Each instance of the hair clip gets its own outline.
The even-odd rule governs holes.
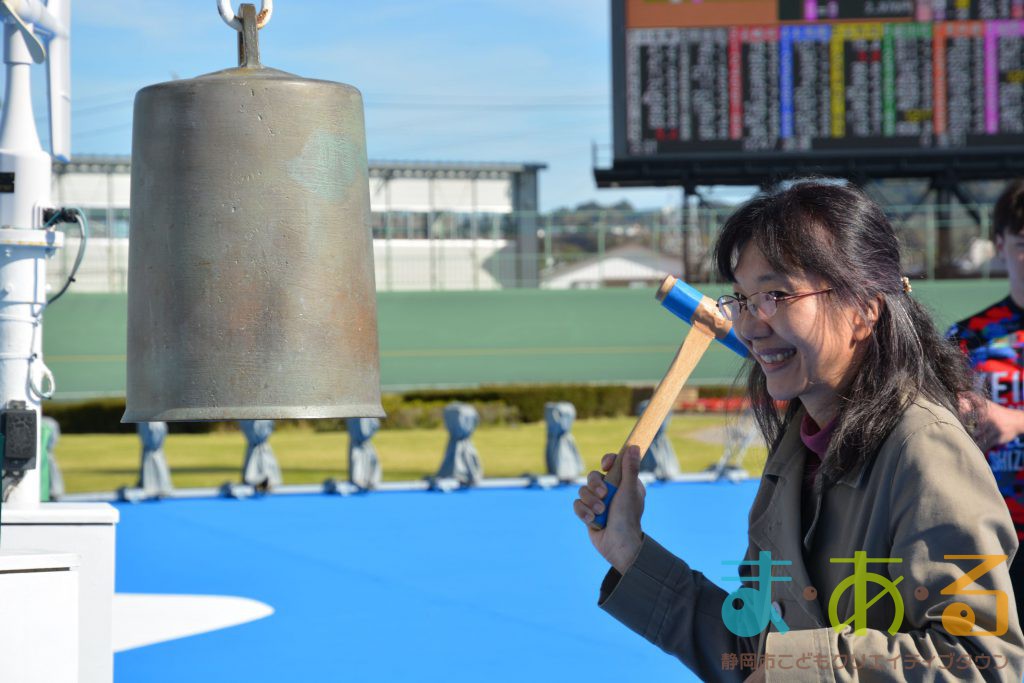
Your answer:
[[[909,278],[904,276],[901,279],[902,286],[904,293],[909,294],[912,292],[912,287]]]

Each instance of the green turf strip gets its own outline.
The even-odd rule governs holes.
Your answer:
[[[564,290],[509,290],[485,292],[385,292],[378,295],[382,380],[385,390],[522,382],[599,382],[654,383],[661,379],[688,327],[657,304],[651,289]],[[123,394],[125,380],[126,296],[70,293],[46,313],[44,324],[44,356],[57,378],[57,400]],[[915,282],[913,295],[932,308],[941,329],[1001,297],[1008,291],[1006,280]],[[726,384],[732,382],[740,366],[738,356],[715,344],[695,370],[690,384]],[[713,297],[729,290],[724,285],[700,287]]]

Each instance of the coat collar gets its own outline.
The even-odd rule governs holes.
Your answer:
[[[770,455],[764,466],[763,474],[778,477],[800,485],[804,470],[806,454],[800,436],[800,426],[806,411],[803,407],[800,407],[789,422],[783,437],[778,446]],[[859,467],[843,475],[836,483],[853,488],[860,488],[865,484],[870,468],[867,463],[862,463]]]
[[[802,588],[813,585],[806,566],[804,540],[801,536],[801,490],[803,473],[807,452],[800,438],[800,414],[790,424],[779,445],[770,455],[763,472],[763,477],[775,484],[766,510],[749,524],[749,540],[756,548],[770,551],[773,559],[791,561],[791,565],[781,568],[781,574],[790,576],[796,587]],[[797,600],[796,602],[814,623],[824,623],[820,606],[817,601]]]
[[[770,454],[765,464],[763,471],[764,475],[779,477],[788,480],[794,479],[799,480],[803,473],[805,456],[803,443],[800,438],[800,425],[806,411],[801,407],[791,419],[779,444]]]

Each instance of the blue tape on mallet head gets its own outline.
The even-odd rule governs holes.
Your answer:
[[[605,526],[610,505],[621,482],[621,461],[629,445],[636,445],[642,453],[650,447],[649,438],[634,435],[638,433],[649,433],[654,427],[654,420],[659,425],[668,414],[686,377],[710,340],[705,336],[703,341],[689,349],[690,364],[685,372],[677,370],[677,364],[684,353],[685,342],[668,373],[656,390],[647,409],[638,421],[637,425],[605,477],[607,493],[603,498],[604,508],[591,523],[592,527],[599,530]],[[694,315],[700,310],[700,326],[707,333],[713,333],[716,339],[742,357],[748,357],[748,349],[739,339],[733,330],[730,323],[719,314],[715,302],[688,284],[669,275],[663,282],[656,296],[664,307],[690,324],[694,324]],[[671,388],[663,386],[669,384],[670,375],[676,379]],[[642,421],[647,428],[641,428]]]
[[[672,276],[667,276],[657,294],[662,306],[691,325],[694,313],[702,300],[706,298],[701,292],[685,282]],[[724,338],[718,338],[718,341],[745,359],[749,354],[749,350],[737,336],[734,329],[730,330]]]

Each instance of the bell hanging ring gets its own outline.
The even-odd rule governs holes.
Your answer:
[[[241,32],[242,26],[240,16],[236,15],[232,7],[231,0],[217,0],[218,10],[223,21],[230,27]],[[262,0],[260,9],[256,16],[256,26],[258,30],[262,30],[270,20],[273,10],[273,0]]]
[[[134,107],[128,295],[127,422],[342,417],[381,417],[377,323],[363,101],[358,90],[345,84],[306,79],[261,65],[255,7],[244,3],[238,15],[239,68],[148,86],[137,93]]]

